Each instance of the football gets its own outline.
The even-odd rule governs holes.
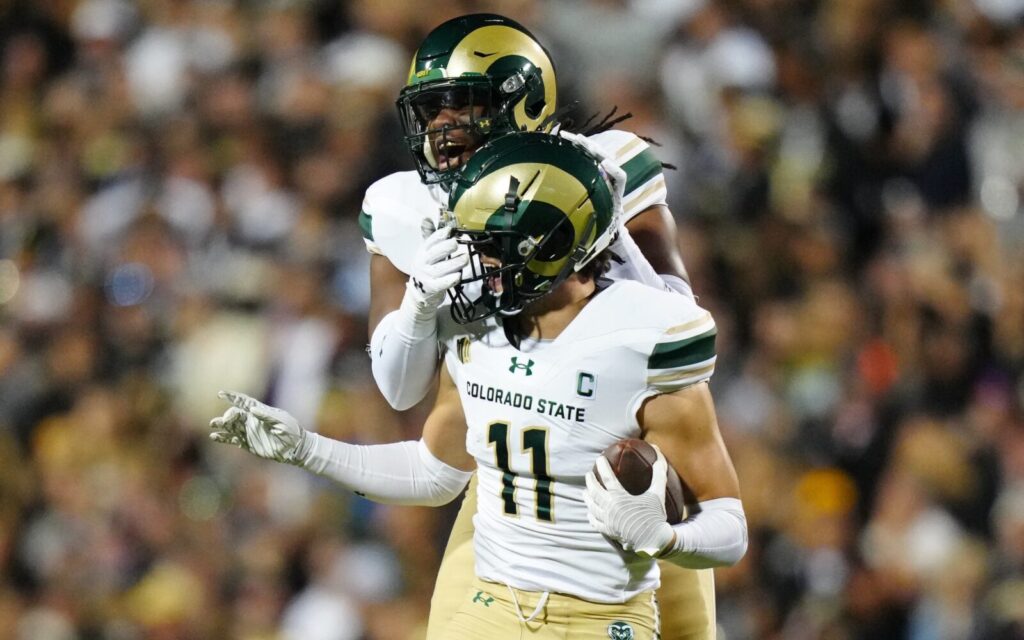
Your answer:
[[[656,453],[653,446],[641,439],[630,438],[618,441],[604,450],[601,455],[608,460],[610,467],[625,490],[634,495],[639,495],[649,488],[652,478],[652,467],[656,460]],[[668,522],[675,525],[685,518],[685,501],[682,481],[674,469],[668,465],[665,501]]]

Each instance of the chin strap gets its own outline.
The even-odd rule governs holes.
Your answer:
[[[518,350],[520,349],[521,339],[518,329],[518,323],[514,321],[517,316],[505,316],[501,318],[501,324],[504,334],[511,345]]]
[[[513,237],[512,232],[514,225],[515,215],[518,210],[521,200],[519,193],[520,181],[514,176],[510,176],[509,188],[505,196],[503,223],[505,233],[501,236],[501,256],[503,261],[513,254]],[[511,307],[512,299],[515,289],[515,269],[507,269],[500,274],[502,289],[500,307]],[[510,304],[503,304],[507,299]],[[509,333],[508,328],[505,335]]]
[[[505,197],[503,224],[505,233],[501,239],[501,252],[503,257],[511,256],[512,246],[512,231],[514,224],[514,217],[519,207],[521,200],[519,193],[520,182],[515,176],[511,176],[508,190]],[[518,334],[518,327],[513,316],[500,316],[500,322],[504,333],[508,341],[514,348],[519,349],[521,338]],[[514,290],[514,270],[508,269],[501,274],[502,284],[502,290],[501,297],[511,296]]]

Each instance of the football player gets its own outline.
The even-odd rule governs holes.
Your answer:
[[[373,184],[367,191],[359,221],[371,258],[370,350],[374,378],[388,402],[396,409],[407,409],[422,400],[437,377],[438,357],[435,317],[448,289],[457,282],[465,259],[452,253],[448,229],[434,230],[448,180],[487,138],[510,131],[550,129],[556,117],[556,70],[547,52],[525,28],[510,19],[494,15],[469,15],[445,22],[428,35],[417,51],[398,103],[406,139],[418,170],[391,174]],[[614,279],[631,279],[692,296],[676,246],[676,230],[668,208],[662,165],[642,139],[625,131],[607,130],[588,137],[592,149],[620,165],[627,172],[622,222],[625,226],[612,248],[622,262],[614,262],[608,276]],[[697,640],[714,637],[715,623],[713,572],[706,570],[697,573],[666,564],[659,596],[663,604],[665,639]],[[475,482],[467,495],[449,539],[432,600],[428,639],[435,640],[472,574],[472,516],[475,511]]]
[[[736,475],[719,433],[707,381],[714,369],[714,321],[693,299],[628,280],[602,281],[622,199],[596,157],[575,142],[542,133],[515,133],[491,140],[468,161],[454,182],[449,199],[451,222],[440,221],[466,249],[470,275],[457,285],[451,313],[439,317],[438,334],[445,358],[437,397],[418,441],[369,446],[348,445],[302,429],[291,415],[239,394],[222,394],[233,406],[211,422],[213,440],[235,444],[265,458],[294,464],[329,477],[373,500],[401,504],[441,505],[460,495],[476,468],[479,481],[474,540],[475,576],[439,635],[447,639],[546,638],[657,638],[660,612],[653,592],[659,582],[658,557],[683,567],[702,568],[735,564],[746,550],[747,535]],[[623,437],[642,437],[657,447],[651,486],[641,495],[631,495],[620,484],[600,452]],[[672,463],[695,497],[687,518],[675,527],[665,520],[666,465]]]

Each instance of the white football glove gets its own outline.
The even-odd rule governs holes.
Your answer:
[[[460,250],[460,246],[452,235],[453,227],[445,224],[435,229],[433,221],[425,219],[421,227],[425,237],[414,258],[407,287],[418,308],[422,310],[435,310],[444,300],[446,291],[460,282],[462,269],[468,264],[468,252]]]
[[[667,513],[664,505],[667,476],[667,460],[656,446],[657,458],[652,468],[652,484],[644,493],[635,496],[624,490],[604,456],[599,456],[596,463],[600,484],[593,470],[587,473],[584,500],[587,506],[589,521],[599,532],[617,542],[626,550],[650,557],[658,557],[673,546],[676,535],[671,525],[667,521]]]
[[[280,409],[266,405],[242,393],[220,391],[218,396],[233,405],[221,416],[210,421],[212,432],[209,437],[214,441],[236,445],[260,457],[274,461],[303,466],[313,440],[290,414]]]
[[[558,130],[557,135],[573,142],[584,148],[600,160],[599,166],[610,186],[613,200],[613,221],[617,226],[623,218],[623,206],[624,192],[627,181],[627,176],[625,172],[604,149],[587,137],[581,134]]]

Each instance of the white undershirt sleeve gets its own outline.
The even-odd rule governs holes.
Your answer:
[[[313,439],[302,466],[311,471],[337,481],[348,489],[377,502],[402,505],[437,506],[449,503],[459,495],[474,472],[456,469],[435,457],[422,440],[365,446],[348,444],[310,432],[305,435]]]
[[[685,568],[699,569],[733,565],[741,559],[746,551],[748,542],[747,525],[741,501],[736,498],[719,498],[698,503],[693,513],[682,522],[673,526],[676,536],[676,543],[660,557]]]
[[[374,330],[370,343],[371,368],[375,382],[388,403],[397,411],[409,409],[423,399],[431,387],[438,369],[439,355],[437,342],[436,309],[418,309],[407,294],[403,299],[400,308],[386,315]]]

